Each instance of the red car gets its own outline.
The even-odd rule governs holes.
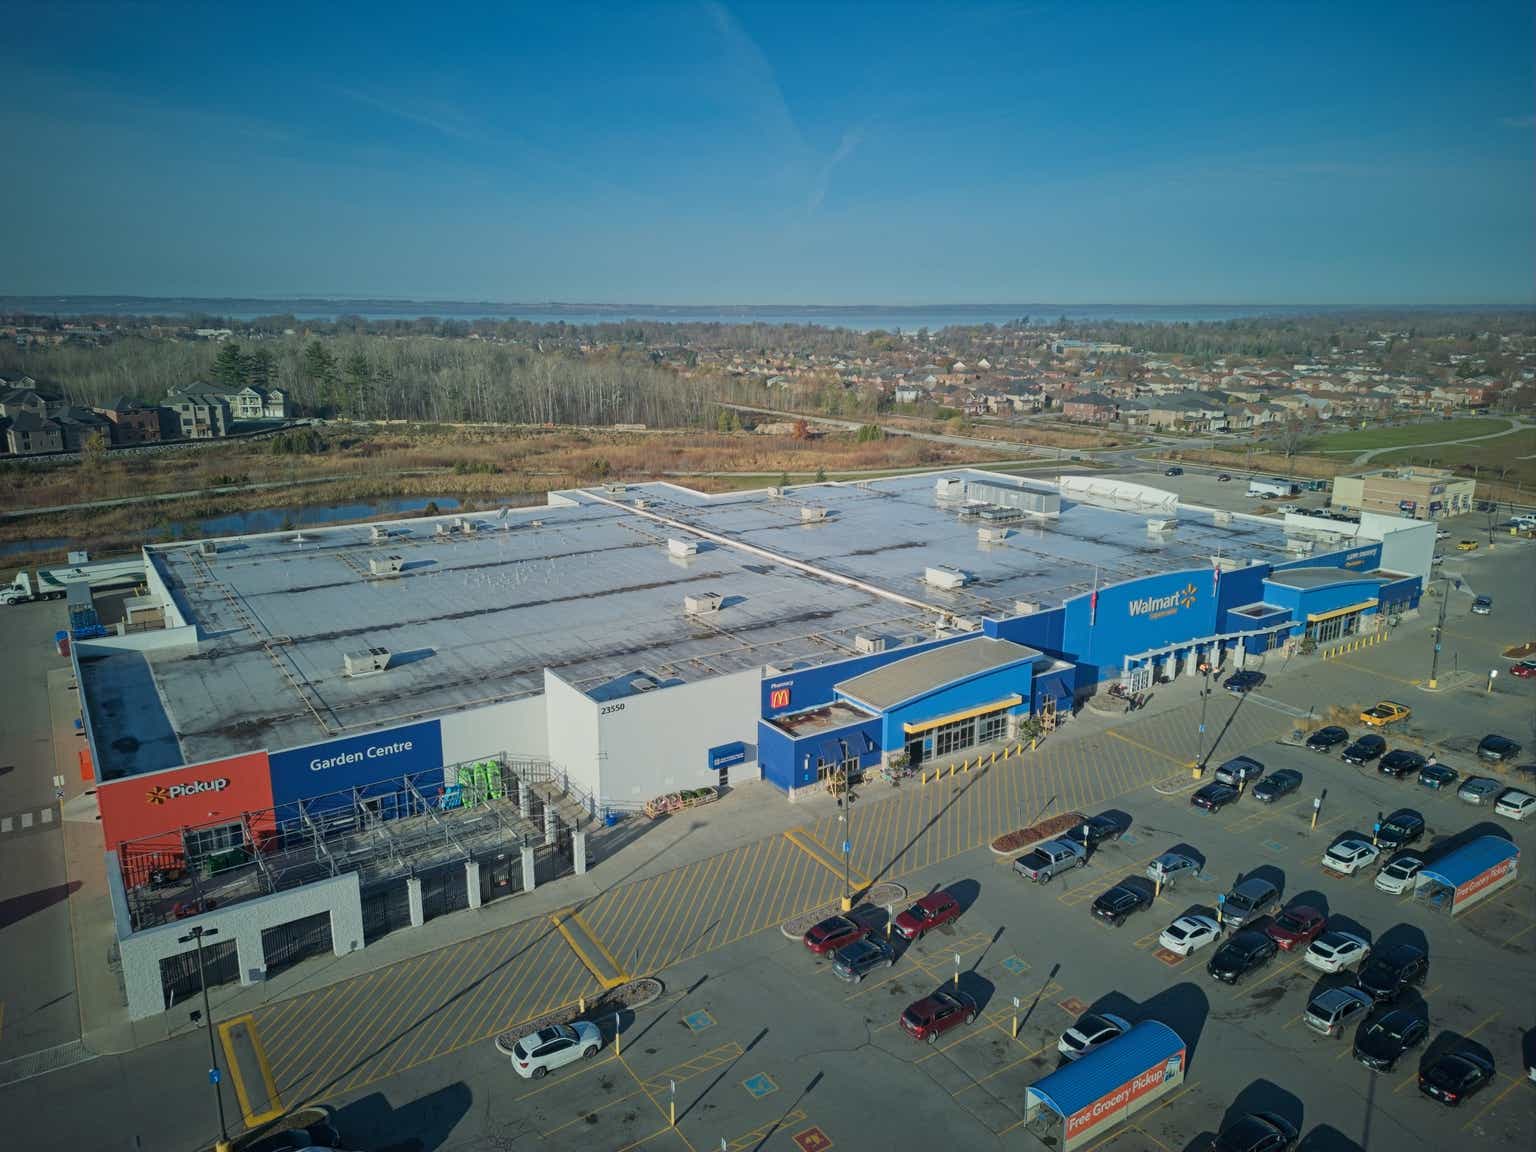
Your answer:
[[[870,928],[845,916],[833,916],[816,924],[803,935],[803,943],[814,955],[825,955],[864,938],[869,934]]]
[[[974,1021],[977,1011],[975,1002],[965,993],[937,991],[931,995],[908,1006],[900,1018],[900,1027],[916,1039],[932,1044],[939,1036],[963,1022],[968,1024]]]
[[[924,896],[899,914],[895,919],[894,932],[909,941],[920,939],[929,931],[957,918],[961,910],[958,900],[947,892],[940,891]]]
[[[1531,678],[1536,677],[1536,660],[1525,660],[1511,665],[1510,674],[1518,678]]]
[[[1266,928],[1266,933],[1281,949],[1289,951],[1299,946],[1305,948],[1326,929],[1327,919],[1320,911],[1309,906],[1293,906],[1282,911]]]

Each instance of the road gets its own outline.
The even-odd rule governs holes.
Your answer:
[[[80,1023],[76,999],[63,842],[52,780],[54,773],[48,694],[41,661],[11,657],[0,664],[0,685],[8,714],[0,730],[0,958],[0,1062],[79,1039]],[[20,608],[0,608],[6,648],[51,653],[53,632],[65,624],[61,605],[31,605]],[[62,665],[58,657],[48,656],[47,666]]]

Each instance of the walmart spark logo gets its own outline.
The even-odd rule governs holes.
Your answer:
[[[169,798],[169,793],[168,789],[162,786],[157,786],[150,789],[147,794],[147,801],[150,805],[157,806],[165,804]]]
[[[1156,597],[1147,597],[1131,600],[1128,605],[1128,614],[1133,617],[1144,616],[1153,619],[1166,617],[1181,609],[1191,608],[1196,602],[1198,591],[1195,585],[1191,581],[1182,589],[1166,596]]]

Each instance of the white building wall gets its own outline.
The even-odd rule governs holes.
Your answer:
[[[1363,535],[1379,537],[1382,541],[1381,568],[1427,579],[1431,573],[1436,540],[1436,523],[1429,521],[1420,521],[1368,512],[1362,512],[1360,526]]]
[[[707,749],[738,740],[747,744],[747,762],[728,769],[732,780],[757,779],[755,735],[761,710],[762,670],[755,668],[694,683],[663,688],[605,703],[597,719],[601,732],[601,789],[596,791],[601,800],[633,804],[679,789],[714,785],[719,774],[709,768]],[[551,714],[552,736],[555,722]]]
[[[543,757],[548,754],[546,703],[542,694],[463,712],[451,713],[442,717],[440,724],[445,764],[455,764],[504,752],[514,757]]]
[[[161,571],[149,550],[145,549],[143,553],[147,594],[160,600],[164,607],[165,624],[168,629],[185,626],[189,623],[182,612],[181,606],[171,594]]]
[[[547,668],[544,672],[546,722],[548,757],[553,765],[566,771],[570,780],[583,790],[594,796],[600,796],[600,752],[598,722],[598,704]]]

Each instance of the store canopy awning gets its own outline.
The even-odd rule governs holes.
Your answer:
[[[946,724],[962,721],[982,714],[1020,705],[1023,701],[1023,697],[1017,693],[998,700],[961,711],[917,723],[905,723],[903,727],[905,734],[912,735],[928,731]]]
[[[1378,599],[1373,598],[1323,613],[1309,613],[1306,618],[1308,623],[1315,623],[1377,607]]]

